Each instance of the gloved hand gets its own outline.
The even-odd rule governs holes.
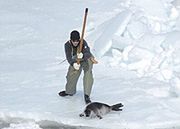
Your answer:
[[[82,59],[83,57],[83,53],[81,52],[79,53],[77,53],[77,57],[78,59]]]
[[[74,63],[73,66],[75,70],[79,70],[80,66],[80,64]]]

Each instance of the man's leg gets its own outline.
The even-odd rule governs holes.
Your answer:
[[[82,68],[78,69],[80,70],[76,70],[72,67],[74,66],[69,66],[69,67],[66,78],[67,80],[67,82],[65,87],[65,91],[63,91],[59,92],[59,96],[61,96],[64,97],[62,96],[72,95],[76,93],[76,88],[77,82],[82,70]]]
[[[79,70],[75,70],[73,66],[69,66],[68,72],[66,77],[67,81],[65,88],[66,88],[66,93],[72,95],[76,93],[76,88],[77,82],[81,73],[82,69],[80,68]]]
[[[83,66],[84,73],[83,82],[84,87],[85,101],[87,100],[86,104],[87,103],[89,102],[87,101],[90,101],[89,97],[91,93],[93,83],[94,79],[93,78],[93,72],[92,74],[93,63],[92,62],[89,58],[87,62],[83,62],[82,66]]]

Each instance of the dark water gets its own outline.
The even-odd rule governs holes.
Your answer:
[[[38,123],[42,129],[98,129],[96,128],[89,127],[83,126],[74,126],[66,125],[59,123],[51,121],[42,121],[38,122]]]
[[[103,129],[101,128],[96,128],[84,126],[75,126],[67,125],[54,121],[47,120],[43,120],[38,122],[34,122],[36,121],[31,119],[17,118],[11,118],[13,117],[9,118],[11,117],[4,119],[0,118],[0,129],[6,128],[10,129],[14,129],[13,127],[11,128],[11,124],[20,124],[31,122],[37,125],[42,129]],[[156,129],[180,129],[180,127],[177,127],[173,126],[175,127],[171,127],[157,128],[153,128]],[[26,129],[28,125],[26,125],[25,124],[24,129]],[[38,129],[36,128],[30,128],[33,129]],[[122,129],[121,126],[119,129],[121,128]],[[125,129],[127,128],[122,128]],[[20,128],[22,129],[22,127]],[[16,129],[18,128],[14,128]],[[146,129],[145,127],[144,129]]]
[[[55,121],[44,120],[37,122],[33,121],[35,120],[27,119],[19,118],[15,118],[1,119],[0,117],[0,129],[7,128],[9,128],[10,126],[10,129],[11,129],[11,123],[12,124],[18,124],[32,122],[38,125],[40,128],[45,129],[101,129],[99,128],[95,128],[84,126],[75,126],[67,125],[60,123],[59,123]],[[28,127],[23,127],[26,128]]]

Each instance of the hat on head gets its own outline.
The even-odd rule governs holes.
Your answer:
[[[79,40],[80,38],[80,33],[78,31],[74,30],[70,33],[70,39],[73,40]]]

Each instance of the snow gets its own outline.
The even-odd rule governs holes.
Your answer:
[[[0,13],[1,17],[0,22],[0,96],[0,128],[5,129],[40,129],[69,128],[88,129],[99,128],[118,129],[122,128],[131,129],[155,129],[159,128],[176,129],[180,129],[180,57],[179,47],[180,37],[180,13],[178,0],[123,0],[105,1],[99,0],[93,1],[71,0],[67,1],[63,0],[59,1],[55,0],[50,1],[46,0],[30,1],[25,0],[13,1],[0,1]],[[78,117],[85,107],[83,92],[82,74],[79,80],[76,94],[65,98],[59,97],[57,93],[64,88],[66,81],[66,74],[68,67],[68,62],[61,62],[65,59],[64,48],[64,44],[69,38],[69,34],[73,29],[81,30],[84,8],[89,7],[89,12],[86,32],[85,37],[99,63],[95,65],[93,71],[95,79],[91,96],[92,101],[96,101],[106,103],[110,105],[115,104],[120,102],[124,104],[123,112],[111,112],[104,116],[102,120],[83,118]]]
[[[98,29],[97,27],[97,32],[94,32],[94,33],[99,35],[100,36],[96,38],[94,42],[94,46],[96,47],[96,51],[94,52],[98,53],[96,55],[97,57],[101,57],[111,48],[112,44],[112,37],[115,35],[120,35],[124,32],[125,28],[128,23],[129,20],[131,16],[131,12],[128,10],[125,11],[123,11],[116,15],[112,18],[101,25],[100,25]],[[100,32],[102,34],[99,34],[99,29],[102,30]]]

